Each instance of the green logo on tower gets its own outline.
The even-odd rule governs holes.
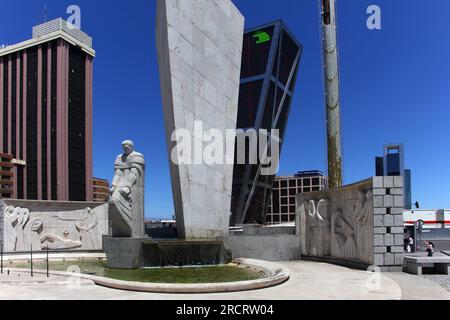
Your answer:
[[[253,37],[258,39],[256,43],[257,44],[261,44],[267,42],[268,42],[272,39],[271,38],[266,32],[258,31],[253,36]]]

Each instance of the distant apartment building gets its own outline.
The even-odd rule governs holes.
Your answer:
[[[108,180],[97,178],[93,178],[93,201],[96,202],[107,202],[109,198],[110,185]]]
[[[324,190],[328,188],[328,178],[320,171],[303,171],[292,176],[278,177],[275,180],[274,186],[266,220],[266,224],[278,224],[295,222],[296,208],[296,202],[295,195],[298,194]]]
[[[0,49],[0,153],[12,154],[14,184],[12,192],[12,198],[35,200],[93,201],[92,174],[92,98],[93,60],[95,53],[92,47],[92,38],[61,19],[57,19],[34,27],[32,39]]]

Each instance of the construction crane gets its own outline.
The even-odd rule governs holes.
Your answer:
[[[329,188],[337,188],[343,186],[343,175],[342,173],[343,167],[341,132],[340,90],[339,79],[338,49],[337,42],[336,17],[336,4],[335,0],[319,0],[321,9],[321,20],[323,44],[324,64],[325,89],[326,101],[327,133],[327,148],[328,164]]]

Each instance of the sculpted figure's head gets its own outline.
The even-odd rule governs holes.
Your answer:
[[[131,140],[127,140],[122,142],[122,146],[125,154],[127,155],[131,154],[134,150],[134,144]]]

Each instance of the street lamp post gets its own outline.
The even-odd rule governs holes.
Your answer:
[[[416,246],[418,250],[419,253],[420,251],[421,237],[423,225],[424,225],[424,221],[421,219],[416,222],[416,227],[418,230],[419,238],[418,243],[418,245],[416,240]]]

